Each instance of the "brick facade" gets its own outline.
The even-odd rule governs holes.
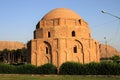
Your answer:
[[[57,66],[58,67],[63,63],[67,61],[73,61],[83,63],[88,63],[93,61],[95,62],[99,62],[100,57],[99,52],[99,46],[98,42],[91,37],[91,32],[87,23],[76,13],[71,10],[64,8],[58,8],[53,10],[48,13],[40,20],[36,26],[36,30],[34,32],[34,39],[32,40],[28,43],[28,47],[30,52],[29,55],[28,62],[34,65],[39,66],[47,63],[51,63]]]

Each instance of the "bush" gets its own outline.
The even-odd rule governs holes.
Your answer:
[[[17,73],[17,70],[15,66],[6,64],[0,64],[0,73],[3,74],[12,74],[15,73],[13,74]]]
[[[112,58],[113,62],[118,63],[116,62],[120,60],[120,56],[116,55],[115,55],[113,56],[112,56],[111,60]]]
[[[88,64],[84,64],[84,68],[86,69],[84,69],[85,73],[83,74],[91,75],[95,75],[99,74],[99,63],[92,62]]]
[[[27,64],[28,65],[24,65],[16,66],[17,70],[17,73],[20,74],[35,74],[37,72],[35,71],[37,67],[33,65]]]
[[[79,63],[73,62],[65,62],[67,63],[63,63],[60,67],[59,72],[61,74],[65,74],[74,75],[83,74],[83,69],[84,71],[83,66],[83,65]]]
[[[48,63],[46,64],[45,64],[41,66],[37,67],[36,71],[38,71],[35,73],[40,74],[57,74],[57,67],[52,64]]]
[[[120,64],[118,64],[110,62],[106,62],[96,63],[94,62],[86,64],[82,64],[73,62],[65,62],[67,63],[63,63],[60,67],[59,70],[59,74],[63,74],[74,75],[79,75],[77,74],[82,75],[120,75]]]
[[[96,63],[94,62],[86,64],[82,64],[75,62],[65,62],[67,63],[63,63],[60,67],[59,70],[59,74],[75,75],[120,75],[120,64],[110,62],[106,62]],[[57,74],[57,70],[56,66],[53,65],[48,63],[49,64],[47,64],[37,67],[33,65],[28,64],[26,65],[13,65],[5,64],[1,63],[0,66],[0,74]]]
[[[57,69],[54,65],[50,64],[47,64],[37,67],[33,65],[28,64],[26,65],[14,65],[4,64],[0,64],[0,74],[57,74]]]
[[[109,62],[101,62],[99,68],[100,66],[99,74],[104,75],[120,75],[120,64]]]

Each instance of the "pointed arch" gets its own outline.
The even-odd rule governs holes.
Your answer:
[[[82,42],[79,40],[75,39],[75,41],[76,41],[81,45],[81,49],[83,60],[83,65],[84,63],[84,48]]]
[[[81,45],[81,49],[82,53],[84,53],[83,49],[83,45],[82,42],[76,39],[74,40],[79,43]]]
[[[49,62],[52,63],[52,48],[50,43],[46,41],[43,42],[48,46],[46,48],[45,46],[45,51],[47,55],[51,55],[50,56]]]
[[[48,53],[51,54],[52,54],[51,49],[52,51],[52,48],[49,42],[45,41],[43,42],[47,45],[46,50],[47,55]]]

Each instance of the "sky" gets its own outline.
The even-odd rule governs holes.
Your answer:
[[[107,40],[107,44],[108,44],[114,47],[118,50],[120,51],[120,19],[118,19],[108,14],[103,14],[101,11],[103,10],[116,16],[120,17],[120,0],[0,0],[0,40],[4,41],[17,41],[21,42],[26,43],[30,40],[33,39],[33,31],[35,30],[36,26],[36,25],[41,19],[44,15],[53,9],[58,8],[67,8],[72,10],[78,14],[88,23],[91,30],[92,37],[100,43],[105,43]],[[105,38],[106,36],[106,40]]]

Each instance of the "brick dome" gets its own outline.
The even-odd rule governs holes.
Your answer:
[[[58,18],[69,19],[81,19],[81,18],[78,14],[71,10],[64,8],[57,8],[47,13],[42,19],[42,20],[46,20]]]

